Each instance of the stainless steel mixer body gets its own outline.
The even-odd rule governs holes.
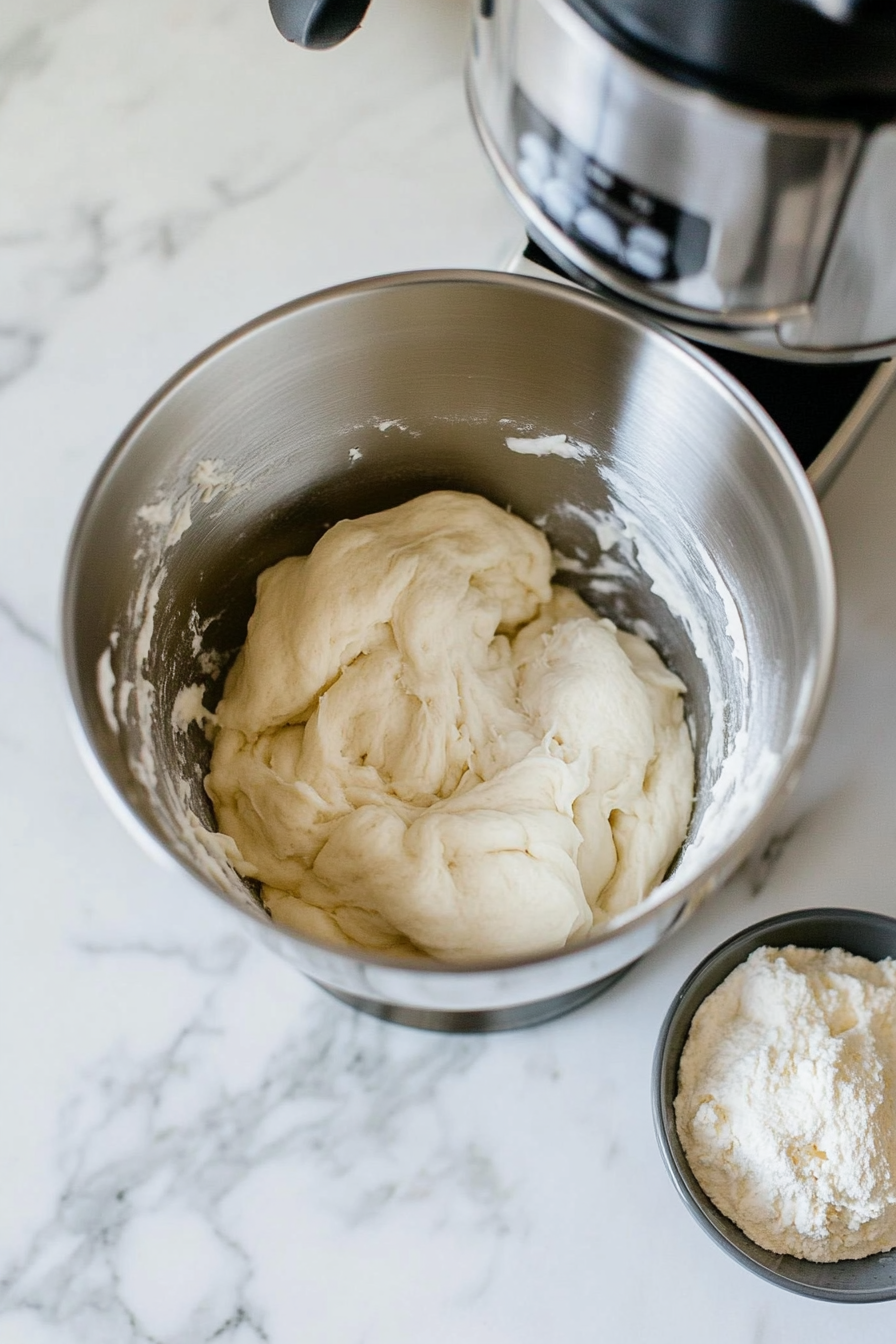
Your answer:
[[[698,338],[766,355],[842,361],[890,354],[896,346],[896,122],[867,128],[855,120],[798,116],[746,107],[658,73],[616,48],[565,0],[494,0],[475,4],[467,83],[474,123],[498,175],[544,250],[573,278],[648,308],[673,328]]]

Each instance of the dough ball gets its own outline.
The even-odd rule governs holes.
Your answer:
[[[639,902],[660,879],[684,839],[692,805],[695,763],[683,712],[683,686],[645,641],[617,630],[568,589],[553,586],[550,546],[541,531],[477,496],[440,490],[378,514],[337,523],[306,557],[288,558],[261,574],[246,642],[225,684],[207,787],[220,829],[237,843],[240,872],[258,878],[273,917],[311,936],[377,951],[425,954],[453,963],[530,957],[585,938],[595,925]]]

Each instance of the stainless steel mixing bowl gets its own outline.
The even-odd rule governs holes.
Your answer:
[[[251,918],[243,920],[322,985],[363,1009],[403,1022],[454,1030],[538,1022],[583,1002],[645,953],[730,874],[766,830],[814,731],[829,677],[835,628],[834,580],[824,525],[803,473],[775,426],[741,387],[685,344],[566,286],[490,273],[430,271],[354,283],[289,304],[222,340],[174,377],[128,426],[94,480],[71,541],[64,596],[64,655],[79,737],[94,777],[115,809],[157,855],[177,862]],[[229,869],[201,783],[211,749],[198,723],[186,725],[183,688],[198,684],[213,708],[228,661],[244,639],[258,572],[286,555],[304,553],[336,519],[382,509],[437,486],[476,491],[544,527],[564,559],[563,577],[620,624],[648,635],[685,682],[698,762],[696,801],[688,840],[665,882],[642,905],[606,923],[584,946],[519,963],[458,968],[335,949],[273,926],[252,889]],[[505,439],[566,435],[568,457],[512,452]]]

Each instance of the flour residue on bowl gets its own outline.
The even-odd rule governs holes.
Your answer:
[[[579,548],[572,556],[555,550],[557,568],[575,576],[576,586],[599,608],[646,579],[649,589],[682,627],[706,676],[708,730],[703,747],[703,777],[708,786],[697,803],[691,832],[676,872],[681,880],[694,876],[712,857],[722,852],[760,811],[781,765],[781,755],[765,746],[755,750],[746,730],[749,664],[744,624],[732,593],[705,546],[695,537],[688,537],[686,546],[673,538],[664,549],[660,540],[669,537],[668,524],[650,509],[647,499],[640,496],[632,507],[633,487],[615,470],[605,465],[600,471],[609,489],[609,507],[595,511],[571,502],[559,503],[539,523],[551,531],[551,516],[574,521],[596,540],[598,550]],[[629,621],[632,630],[656,645],[659,633],[644,619]],[[714,606],[720,616],[711,620],[709,606]]]
[[[590,445],[569,437],[565,434],[554,434],[534,437],[505,436],[505,443],[509,450],[518,454],[541,457],[552,456],[579,461],[583,461],[594,455],[594,448]]]
[[[201,683],[190,683],[179,690],[175,698],[171,714],[171,725],[175,732],[186,733],[194,723],[203,729],[206,724],[215,722],[215,714],[204,706],[206,687]]]
[[[158,608],[167,575],[169,555],[183,540],[201,510],[241,489],[232,473],[220,459],[206,458],[196,464],[184,485],[141,505],[136,514],[141,539],[137,554],[140,565],[140,580],[128,605],[126,621],[112,632],[97,664],[97,692],[106,722],[125,741],[129,768],[151,798],[156,816],[173,818],[169,840],[218,887],[248,905],[251,899],[232,867],[233,843],[204,827],[192,805],[189,781],[172,777],[160,765],[156,743],[158,693],[150,674]],[[205,686],[197,683],[182,687],[175,697],[170,723],[175,732],[186,732],[193,721],[203,725],[213,717],[203,704]],[[216,650],[203,648],[203,637],[210,621],[201,621],[195,609],[189,616],[192,650],[202,674],[214,680],[220,673],[223,658]]]
[[[384,435],[395,429],[414,438],[421,438],[422,430],[412,428],[403,418],[378,418],[374,417],[367,421],[365,425],[354,426],[357,428],[372,427]]]
[[[115,674],[112,667],[112,646],[106,646],[98,660],[96,678],[98,696],[107,724],[116,735],[120,729],[116,713],[114,697],[116,682]]]

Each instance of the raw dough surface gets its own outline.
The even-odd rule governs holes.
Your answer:
[[[692,803],[695,762],[681,704],[684,687],[645,641],[616,629],[568,589],[553,585],[550,547],[540,531],[476,495],[436,491],[379,514],[335,524],[307,557],[288,558],[261,574],[246,642],[227,679],[207,786],[221,830],[237,841],[242,874],[260,879],[265,902],[276,920],[323,939],[387,952],[424,952],[451,962],[530,956],[584,938],[596,923],[637,903],[662,877],[685,836]]]
[[[896,1246],[896,964],[891,959],[876,963],[838,949],[822,950],[793,947],[758,949],[702,1003],[693,1020],[680,1062],[680,1088],[675,1104],[677,1129],[693,1173],[713,1203],[763,1249],[819,1262],[858,1258]]]

